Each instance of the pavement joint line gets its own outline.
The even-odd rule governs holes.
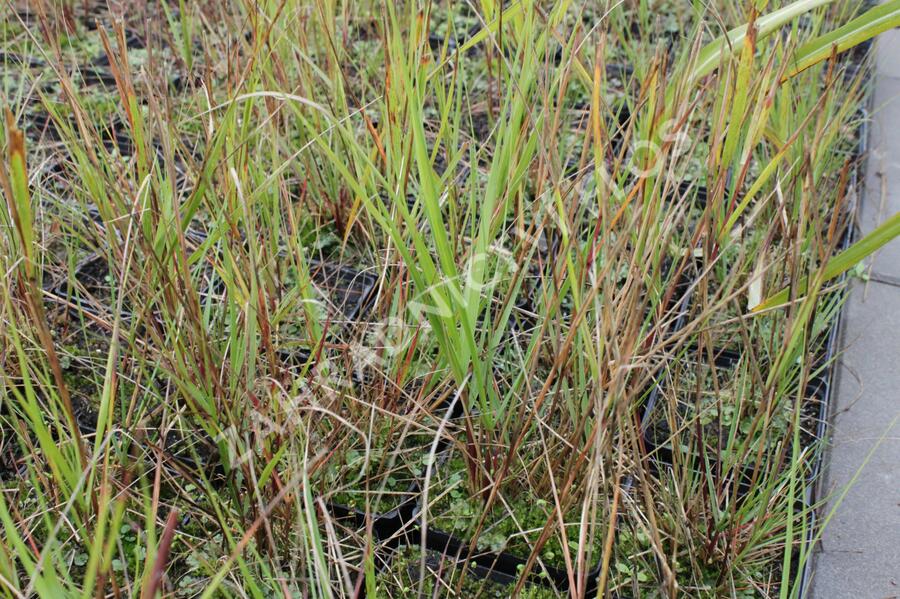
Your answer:
[[[874,272],[869,274],[868,278],[868,282],[870,282],[893,287],[900,288],[900,277],[882,274]]]

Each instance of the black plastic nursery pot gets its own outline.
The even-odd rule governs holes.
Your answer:
[[[477,579],[490,581],[496,585],[502,585],[508,592],[514,584],[519,583],[524,569],[529,560],[527,555],[506,551],[495,552],[483,550],[451,534],[436,530],[424,531],[422,546],[453,564],[457,570]],[[554,597],[569,590],[569,578],[565,569],[545,564],[539,568],[534,567],[525,582],[530,589],[543,589],[550,592],[546,595]],[[587,587],[584,596],[590,596],[596,592],[597,580],[600,575],[600,565],[598,564],[588,572],[586,577]]]
[[[64,278],[45,277],[43,288],[54,324],[66,331],[68,320],[84,318],[88,326],[77,342],[87,343],[91,345],[90,351],[105,351],[110,331],[103,324],[116,309],[108,257],[100,252],[89,252],[74,265],[71,276]],[[309,261],[310,277],[332,316],[332,330],[343,328],[365,317],[370,307],[377,281],[376,275],[327,261],[314,259]],[[199,446],[194,443],[194,450],[199,450],[202,464],[193,458],[185,440],[172,436],[164,449],[180,466],[192,469],[200,467],[223,474],[221,465],[215,457],[215,444],[209,438]],[[88,399],[81,401],[76,392],[74,396],[77,420],[82,434],[94,433],[97,417]],[[277,353],[282,366],[298,367],[311,365],[314,357],[308,348],[290,349],[282,348]],[[189,228],[184,235],[192,243],[199,244],[206,240],[205,233]],[[126,301],[119,316],[127,323],[133,318],[133,307]],[[224,292],[220,285],[212,284],[200,290],[201,294],[220,294]],[[86,218],[102,223],[100,213],[93,207]],[[77,359],[72,367],[77,367]]]
[[[361,318],[370,301],[377,282],[377,277],[370,273],[359,271],[344,265],[340,265],[325,261],[311,260],[310,265],[310,275],[315,283],[330,301],[334,307],[338,311],[349,321],[354,321]]]
[[[387,493],[392,496],[388,503],[378,500],[382,495],[386,481],[384,473],[373,480],[367,480],[367,486],[375,491],[368,493],[340,493],[331,496],[324,504],[330,516],[340,525],[357,538],[357,544],[365,546],[369,529],[375,542],[374,551],[382,568],[390,564],[393,553],[398,547],[419,543],[419,536],[416,515],[421,502],[422,484],[431,463],[439,464],[445,457],[450,441],[441,437],[435,445],[434,438],[429,436],[413,436],[403,443],[411,456],[404,469],[408,476],[394,484],[400,492]],[[440,418],[451,420],[459,417],[462,412],[461,403],[444,398],[436,407],[436,412]],[[358,596],[366,596],[363,588]],[[422,458],[417,460],[416,453]],[[373,503],[372,496],[377,499]]]
[[[663,414],[664,407],[661,395],[668,391],[667,372],[679,368],[685,373],[696,375],[708,365],[718,373],[735,368],[744,357],[728,346],[706,349],[701,354],[696,347],[688,347],[684,355],[670,361],[653,385],[641,410],[640,421],[645,454],[657,468],[670,468],[677,462],[686,463],[698,472],[707,470],[716,474],[722,483],[734,489],[737,499],[746,496],[758,475],[758,465],[734,463],[725,468],[714,447],[703,447],[703,439],[717,436],[717,432],[707,430],[705,426],[692,424],[686,435],[694,442],[673,452],[671,422],[659,426],[661,420],[677,421],[680,417],[689,422],[693,419],[687,412],[703,408],[679,401],[675,413]],[[838,320],[824,331],[820,352],[812,358],[811,376],[803,388],[804,399],[801,417],[803,425],[802,442],[806,447],[823,438],[829,397]],[[850,233],[844,233],[838,250],[844,249],[850,245]],[[695,191],[698,201],[706,199],[706,189],[700,188]],[[810,481],[818,471],[820,457],[817,456]],[[713,389],[703,389],[698,380],[697,392],[711,394]],[[696,389],[682,389],[684,395],[693,395]],[[681,329],[685,314],[675,326],[675,330]],[[713,408],[714,421],[722,416]],[[716,393],[723,382],[717,379]],[[684,186],[678,192],[685,193],[689,188]],[[856,186],[855,174],[850,184]],[[691,303],[688,297],[684,310]],[[700,419],[698,411],[692,416]],[[675,421],[676,430],[682,430]]]
[[[471,566],[468,570],[468,575],[464,578],[458,561],[443,553],[422,549],[421,545],[409,545],[397,549],[392,555],[391,564],[378,576],[377,587],[391,597],[433,596],[436,591],[442,596],[459,589],[458,596],[503,597],[509,594],[509,581],[493,579],[487,573],[475,572],[478,566]]]
[[[378,574],[376,583],[380,596],[384,593],[391,597],[403,598],[444,596],[465,597],[482,597],[492,599],[509,599],[516,585],[521,585],[519,596],[523,599],[555,599],[560,596],[559,592],[547,586],[520,581],[518,576],[507,576],[495,570],[487,570],[471,562],[466,563],[446,553],[425,548],[420,545],[406,545],[392,552],[391,563]],[[583,596],[594,597],[596,590],[588,590]]]
[[[642,438],[646,455],[657,468],[687,467],[698,473],[707,471],[713,474],[723,489],[731,489],[734,497],[740,499],[748,494],[764,465],[753,464],[752,456],[756,454],[755,439],[747,439],[751,445],[743,459],[735,456],[723,457],[723,447],[728,445],[728,437],[742,438],[754,431],[752,419],[758,412],[758,404],[749,398],[736,408],[726,400],[742,391],[734,389],[736,377],[732,376],[743,358],[732,350],[713,350],[712,365],[705,364],[706,353],[701,357],[696,356],[696,349],[691,349],[688,355],[676,360],[680,375],[690,373],[694,378],[686,386],[660,381],[651,392],[642,412],[641,422]],[[827,401],[828,381],[819,374],[810,378],[804,388],[800,419],[802,430],[801,441],[806,447],[816,441],[816,432],[821,421],[821,412]],[[793,413],[773,414],[769,426],[776,432],[790,423]],[[784,438],[775,436],[764,440],[772,444],[783,442]]]
[[[340,315],[341,322],[348,323],[361,319],[369,308],[377,282],[377,276],[369,272],[361,271],[339,263],[314,258],[309,260],[308,265],[311,280],[320,293],[333,315]],[[78,308],[86,308],[86,303],[74,283],[79,282],[89,294],[108,287],[110,272],[106,256],[99,252],[91,252],[79,261],[74,269],[74,281],[67,279],[60,280],[46,279],[44,286],[45,291],[72,299]],[[189,228],[184,233],[185,239],[195,244],[202,244],[206,239],[206,234],[201,231]],[[103,220],[98,210],[92,206],[88,212],[89,218],[102,226]],[[205,291],[211,293],[219,293],[224,290],[219,286],[213,286]]]
[[[440,496],[448,491],[440,478],[460,471],[450,463],[453,452],[460,450],[445,436],[437,444],[427,492],[420,486],[409,490],[417,493],[415,502],[405,502],[394,510],[381,513],[370,513],[338,503],[329,504],[328,509],[331,516],[358,530],[371,530],[374,542],[370,548],[378,555],[378,584],[398,591],[401,598],[421,587],[433,592],[437,585],[446,590],[457,589],[464,597],[466,592],[477,593],[487,597],[508,597],[514,585],[522,584],[524,598],[557,597],[570,591],[570,580],[562,561],[549,562],[544,553],[539,554],[526,579],[522,580],[523,570],[529,562],[533,537],[518,546],[507,538],[489,540],[491,521],[490,516],[478,542],[472,542],[468,529],[457,530],[440,517]],[[577,583],[581,589],[580,597],[596,596],[601,570],[601,549],[598,545],[591,550],[592,559],[597,560],[587,572],[583,570]],[[453,420],[462,416],[462,405],[451,401],[443,405],[446,419]],[[443,508],[458,506],[457,497],[443,503]],[[357,596],[365,596],[365,589],[360,585]],[[478,513],[468,516],[471,522],[478,518]],[[367,542],[360,535],[359,542]]]
[[[49,278],[45,279],[44,291],[61,298],[70,306],[93,316],[99,316],[98,303],[111,302],[111,287],[108,278],[110,274],[106,257],[96,252],[92,252],[84,257],[75,265],[73,279],[54,280]],[[112,309],[110,304],[107,308]]]
[[[351,485],[351,489],[328,494],[327,506],[331,514],[347,526],[361,528],[372,524],[376,539],[387,542],[389,547],[397,547],[400,537],[409,530],[421,498],[421,485],[430,464],[430,449],[433,439],[430,435],[410,435],[395,442],[393,438],[385,439],[385,445],[391,447],[387,464],[376,458],[385,456],[383,451],[371,449],[370,463],[362,465],[358,480]],[[352,472],[360,469],[361,456],[355,453],[353,458],[346,468]],[[440,459],[445,450],[445,443],[441,443],[436,454],[436,459]],[[325,484],[329,486],[342,482],[337,480]]]
[[[403,564],[409,551],[426,551],[430,566],[426,570],[426,579],[423,583],[432,585],[445,574],[452,572],[451,578],[470,590],[489,583],[498,592],[509,591],[509,585],[518,582],[528,559],[528,553],[520,554],[509,551],[486,549],[441,528],[440,518],[422,517],[427,512],[425,502],[428,495],[433,499],[440,491],[430,483],[448,473],[450,455],[455,451],[450,440],[445,435],[434,444],[434,459],[429,461],[431,468],[423,467],[418,481],[408,488],[409,497],[393,509],[382,512],[370,512],[339,502],[329,503],[327,507],[331,516],[343,525],[361,530],[371,530],[378,561],[383,567],[381,576],[392,584],[404,580],[410,581],[413,572]],[[540,597],[539,590],[564,591],[568,588],[568,578],[564,569],[544,565],[534,569],[527,581],[533,597]],[[437,409],[448,423],[463,416],[462,403],[449,399]],[[595,585],[599,569],[593,568],[587,584]],[[423,453],[432,453],[432,442],[422,446]],[[423,486],[427,476],[430,484],[427,493]],[[359,542],[365,542],[364,536],[358,535]]]
[[[652,471],[659,473],[671,468],[690,469],[698,473],[707,473],[713,475],[717,486],[738,502],[743,501],[753,490],[756,482],[762,474],[761,466],[753,464],[752,460],[738,461],[733,459],[721,460],[715,449],[701,443],[704,436],[715,439],[716,429],[711,433],[703,426],[695,425],[680,436],[681,440],[686,436],[695,442],[674,452],[671,438],[654,427],[665,407],[661,397],[666,384],[661,377],[652,389],[641,411],[640,421],[644,454]],[[840,317],[826,330],[824,343],[817,355],[813,356],[811,372],[816,372],[807,381],[804,388],[804,400],[801,406],[801,443],[803,447],[809,447],[826,439]],[[820,449],[813,453],[806,466],[806,482],[804,496],[798,500],[795,510],[807,514],[808,524],[805,542],[809,547],[815,542],[817,515],[815,509],[817,502],[817,484],[821,470],[824,452]],[[729,349],[710,350],[714,367],[728,370],[736,367],[742,360],[741,355]],[[800,574],[797,596],[802,596],[812,577],[812,560],[807,559]],[[799,552],[793,552],[792,572],[800,572]],[[696,355],[697,348],[688,348],[688,356]],[[681,360],[691,361],[686,355]],[[849,244],[849,237],[843,247]]]
[[[528,554],[509,551],[491,551],[431,525],[422,527],[421,510],[421,500],[414,506],[405,505],[386,514],[370,514],[338,504],[329,504],[329,510],[332,516],[362,529],[369,523],[376,541],[376,551],[379,555],[379,562],[387,566],[387,576],[404,576],[401,570],[403,566],[395,561],[397,552],[405,549],[424,550],[431,556],[432,564],[436,557],[444,566],[436,570],[454,570],[456,580],[471,579],[469,588],[477,588],[486,581],[490,581],[494,588],[510,590],[510,586],[520,581],[523,570],[528,562]],[[532,589],[546,589],[549,597],[568,590],[569,580],[565,569],[544,564],[533,568],[525,583]],[[596,588],[599,564],[587,574],[588,597]],[[426,571],[426,576],[436,574],[433,566]]]

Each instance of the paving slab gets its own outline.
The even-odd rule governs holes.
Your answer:
[[[900,54],[900,30],[896,29],[892,29],[882,33],[877,39],[879,49],[875,56],[875,66],[880,76],[887,77],[895,77],[900,78],[900,62],[896,59]]]
[[[826,471],[820,496],[831,496],[824,514],[836,510],[825,530],[815,563],[812,596],[816,599],[883,599],[900,597],[900,421],[900,335],[895,334],[900,328],[900,289],[884,284],[854,282],[845,308],[842,346],[844,350],[838,360],[837,385]],[[839,505],[837,498],[849,485],[849,490]]]
[[[895,213],[900,212],[900,78],[883,77],[879,74],[876,79],[870,127],[869,152],[865,179],[865,198],[860,207],[859,227],[863,233],[869,232]],[[900,244],[892,243],[883,248],[870,261],[874,272],[894,278],[900,279]],[[895,63],[900,64],[900,46]],[[881,46],[876,44],[876,52],[881,52]]]

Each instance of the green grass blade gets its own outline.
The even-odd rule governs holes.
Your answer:
[[[900,212],[898,212],[870,233],[844,251],[832,258],[825,266],[821,275],[824,282],[832,279],[851,269],[851,268],[895,238],[900,236]],[[775,307],[785,303],[789,300],[790,288],[784,288],[776,294],[768,298],[751,310],[757,312]],[[808,279],[804,279],[800,284],[799,293],[804,293],[808,285]]]
[[[691,73],[690,79],[696,79],[712,72],[720,63],[723,56],[732,54],[741,51],[748,36],[748,25],[742,25],[721,36],[706,46],[700,51],[698,60]],[[830,3],[834,0],[799,0],[780,9],[759,18],[756,22],[758,39],[762,39],[797,17],[823,5]]]
[[[868,40],[883,32],[900,25],[900,0],[892,0],[870,10],[840,27],[805,44],[799,48],[795,56],[796,64],[785,74],[785,78],[790,78],[818,63],[829,58],[833,52],[843,52]]]

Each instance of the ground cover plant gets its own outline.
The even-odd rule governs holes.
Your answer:
[[[688,0],[411,2],[313,0],[113,2],[0,0],[0,82],[3,92],[0,249],[0,591],[4,596],[475,597],[799,597],[816,534],[810,492],[821,448],[822,388],[833,356],[826,350],[848,271],[900,232],[897,216],[864,239],[850,241],[869,87],[867,41],[900,22],[900,0],[877,7],[837,0],[694,2]]]

